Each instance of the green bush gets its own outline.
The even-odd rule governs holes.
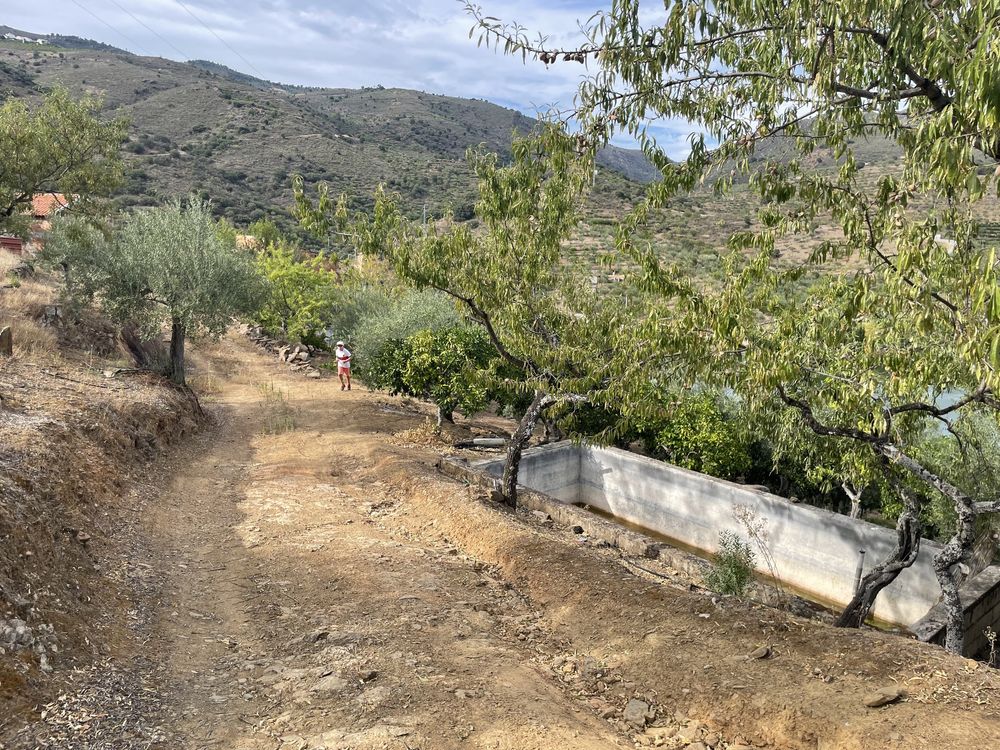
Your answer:
[[[269,291],[267,299],[259,315],[260,322],[267,329],[294,339],[307,340],[322,339],[322,334],[332,321],[334,310],[339,298],[336,275],[326,267],[325,259],[321,257],[297,260],[295,249],[283,242],[269,245],[257,258],[258,269],[268,282]]]
[[[732,532],[726,531],[719,534],[719,549],[715,556],[712,569],[705,578],[705,585],[714,592],[727,595],[743,595],[753,579],[755,556],[749,545]]]
[[[371,387],[387,390],[394,394],[412,395],[432,402],[439,408],[439,420],[451,421],[453,413],[457,408],[469,415],[486,407],[489,394],[483,373],[496,355],[485,333],[477,327],[459,325],[448,328],[421,330],[403,339],[389,340],[375,355],[367,360],[364,371],[364,380]]]
[[[373,376],[368,365],[382,358],[384,350],[399,347],[399,343],[420,330],[439,330],[460,325],[462,321],[453,304],[448,298],[438,292],[409,290],[396,295],[368,287],[351,292],[356,307],[333,326],[335,335],[350,342],[354,355],[354,365],[360,378],[370,384]]]
[[[746,475],[753,466],[750,437],[730,412],[729,406],[721,396],[706,391],[684,396],[671,410],[668,418],[647,435],[647,447],[654,453],[679,466],[721,478],[732,479]]]

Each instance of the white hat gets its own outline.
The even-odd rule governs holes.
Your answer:
[[[344,342],[342,341],[337,341],[336,344],[336,346],[344,346]]]

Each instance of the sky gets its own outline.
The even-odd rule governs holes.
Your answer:
[[[43,2],[10,2],[0,15],[0,24],[35,33],[62,33],[98,40],[139,54],[159,56],[175,60],[207,59],[249,74],[282,83],[348,88],[381,85],[470,98],[483,98],[533,115],[542,110],[570,108],[580,78],[588,72],[581,64],[561,62],[549,67],[476,46],[476,40],[468,38],[472,20],[459,0],[47,0]],[[583,39],[578,26],[611,3],[604,0],[477,0],[486,14],[526,26],[532,37],[543,31],[554,46],[572,46]],[[658,128],[658,137],[671,155],[682,156],[689,129],[680,124]],[[635,145],[626,138],[618,138],[618,145]]]

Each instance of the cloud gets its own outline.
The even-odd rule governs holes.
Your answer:
[[[540,110],[571,107],[580,78],[588,71],[578,63],[558,63],[548,68],[481,47],[468,37],[472,22],[459,0],[124,0],[58,0],[59,13],[52,13],[54,3],[19,3],[5,12],[5,23],[31,32],[73,34],[103,41],[140,54],[161,56],[176,60],[202,58],[278,82],[338,88],[384,85],[471,98],[483,98],[533,114]],[[603,7],[600,0],[478,0],[485,12],[526,26],[531,36],[544,31],[552,44],[571,46],[583,40],[578,26]],[[671,139],[683,141],[676,124],[670,124]]]

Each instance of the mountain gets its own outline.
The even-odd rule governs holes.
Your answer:
[[[409,90],[381,88],[345,89],[293,86],[265,81],[208,61],[177,62],[155,57],[143,57],[93,41],[58,35],[42,36],[0,26],[0,36],[13,35],[22,39],[0,39],[0,90],[16,96],[30,95],[59,84],[75,93],[101,96],[108,115],[125,115],[132,121],[126,150],[133,168],[119,198],[122,205],[145,204],[197,190],[211,197],[218,210],[239,226],[279,213],[291,203],[290,174],[302,174],[309,185],[326,180],[335,193],[346,192],[358,206],[365,206],[380,181],[401,195],[405,208],[416,216],[425,206],[433,215],[452,209],[460,216],[469,216],[476,188],[465,160],[466,148],[477,145],[508,154],[512,132],[530,132],[536,122],[517,111],[482,100],[459,98]],[[648,180],[656,175],[639,151],[611,148],[602,153],[599,163],[633,180]],[[602,179],[622,193],[621,177]],[[290,228],[292,220],[286,213],[281,223]]]

